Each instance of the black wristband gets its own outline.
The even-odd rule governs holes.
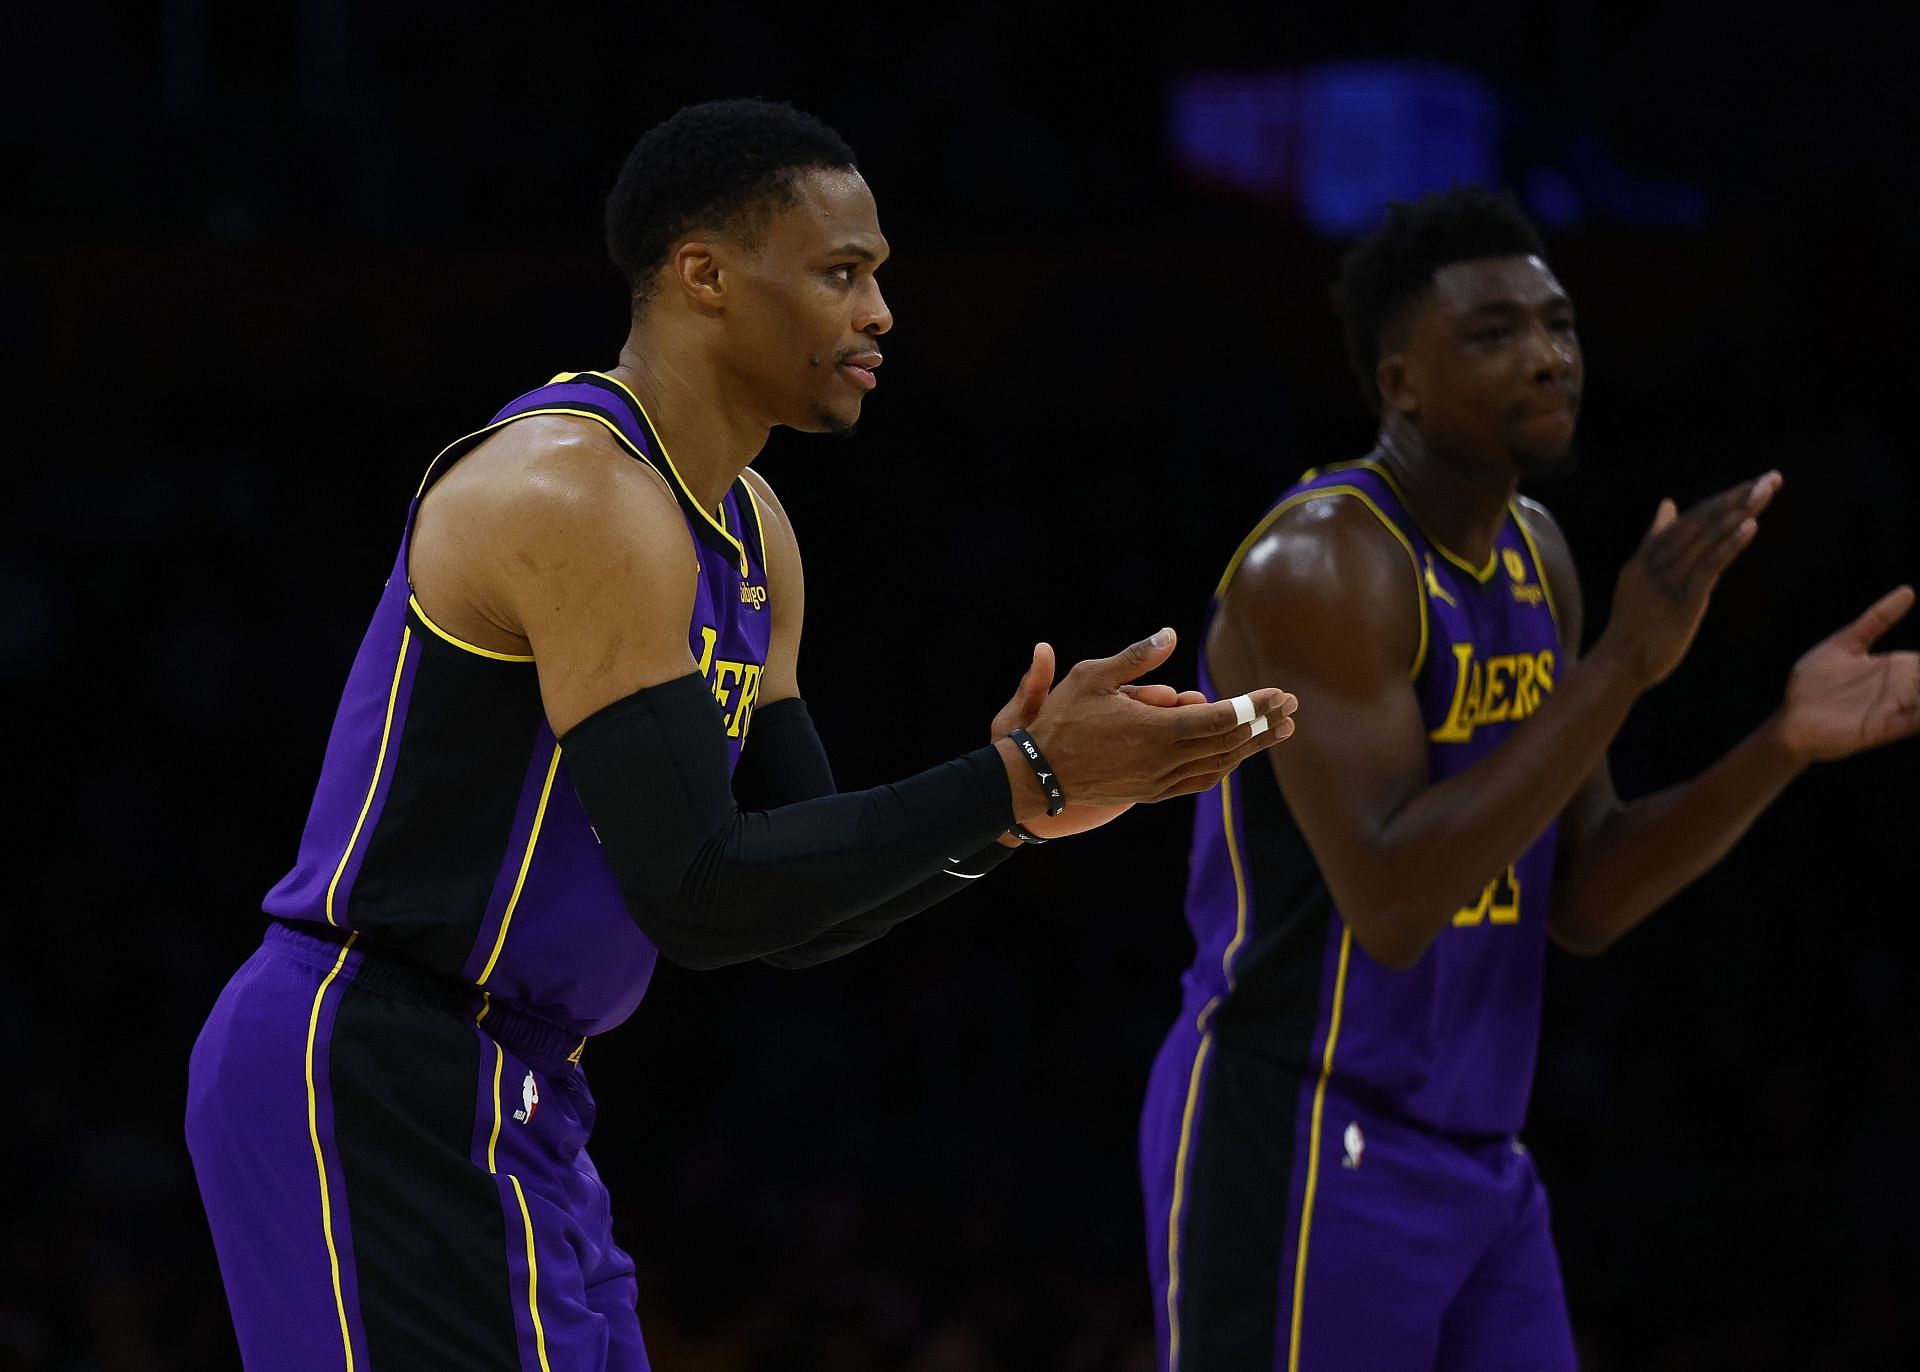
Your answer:
[[[1034,834],[1022,825],[1016,821],[1008,831],[1023,845],[1036,845],[1049,841]]]
[[[1051,817],[1061,814],[1066,806],[1066,800],[1057,776],[1026,730],[1022,728],[1014,728],[1009,735],[1023,754],[1047,796],[1048,802],[1047,814]]]

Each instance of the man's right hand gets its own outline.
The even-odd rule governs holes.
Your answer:
[[[1256,736],[1251,723],[1238,725],[1232,700],[1201,704],[1150,705],[1121,688],[1164,663],[1174,650],[1175,632],[1165,629],[1112,657],[1079,662],[1049,694],[1027,730],[1054,770],[1069,804],[1103,806],[1156,801],[1211,788],[1244,759],[1285,739],[1292,733],[1296,698],[1275,687],[1248,692],[1256,717],[1268,717],[1269,728]],[[997,741],[1012,780],[1016,819],[1024,820],[1045,814],[1047,800],[1029,765],[1010,739]]]
[[[1756,534],[1758,518],[1783,483],[1778,471],[1771,471],[1713,496],[1678,514],[1672,500],[1661,501],[1651,528],[1620,574],[1607,627],[1589,660],[1610,661],[1624,670],[1641,690],[1655,685],[1671,673],[1691,646],[1718,578]]]

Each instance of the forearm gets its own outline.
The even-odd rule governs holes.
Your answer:
[[[831,765],[804,701],[790,696],[757,709],[752,737],[734,772],[734,789],[744,808],[773,808],[836,793]],[[818,935],[803,944],[763,956],[762,961],[784,969],[805,968],[846,955],[882,937],[900,923],[968,887],[1009,856],[1005,842],[984,849],[970,858],[946,863],[907,891]]]
[[[1724,857],[1803,768],[1781,742],[1776,719],[1770,719],[1696,778],[1614,809],[1592,832],[1582,836],[1558,877],[1549,928],[1557,943],[1583,956],[1600,952]]]
[[[997,752],[986,748],[890,786],[805,800],[762,811],[741,811],[733,802],[719,713],[697,677],[689,676],[632,695],[583,722],[563,740],[571,777],[635,920],[669,959],[692,967],[713,967],[791,949],[846,921],[898,898],[943,871],[951,854],[970,854],[988,845],[1013,822],[1006,775]]]
[[[764,956],[761,960],[773,966],[791,970],[814,966],[844,956],[877,940],[904,921],[965,890],[1011,855],[1008,847],[994,843],[969,859],[954,864],[897,896],[818,935],[802,945]]]
[[[1605,657],[1594,657],[1576,667],[1524,724],[1492,754],[1464,771],[1416,790],[1378,829],[1360,866],[1359,891],[1334,893],[1368,949],[1395,965],[1410,965],[1450,923],[1455,912],[1478,896],[1489,878],[1522,852],[1566,807],[1585,778],[1600,762],[1639,692],[1633,680]]]

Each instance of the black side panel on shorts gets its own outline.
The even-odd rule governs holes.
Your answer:
[[[446,976],[459,978],[479,933],[501,863],[520,857],[509,850],[516,810],[530,765],[544,766],[547,758],[533,758],[542,715],[537,678],[530,665],[494,662],[440,640],[408,611],[420,655],[409,707],[395,746],[391,786],[372,833],[349,901],[349,923],[391,943],[418,965]]]
[[[1196,1122],[1180,1253],[1179,1318],[1179,1372],[1260,1372],[1275,1365],[1275,1343],[1291,1314],[1280,1307],[1297,1110],[1302,1078],[1291,1071],[1219,1044],[1211,1063]]]
[[[470,1162],[481,1066],[479,1037],[463,1019],[349,985],[339,1003],[329,1051],[335,1133],[341,1167],[371,1372],[520,1372],[503,1212],[495,1180]]]

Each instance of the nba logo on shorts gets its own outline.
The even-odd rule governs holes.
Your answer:
[[[540,1098],[533,1073],[528,1071],[522,1084],[522,1108],[515,1111],[513,1117],[516,1121],[524,1124],[530,1122],[537,1108]]]
[[[1363,1134],[1357,1122],[1350,1122],[1344,1131],[1343,1140],[1345,1152],[1342,1165],[1348,1169],[1357,1169],[1361,1164],[1365,1146]]]

